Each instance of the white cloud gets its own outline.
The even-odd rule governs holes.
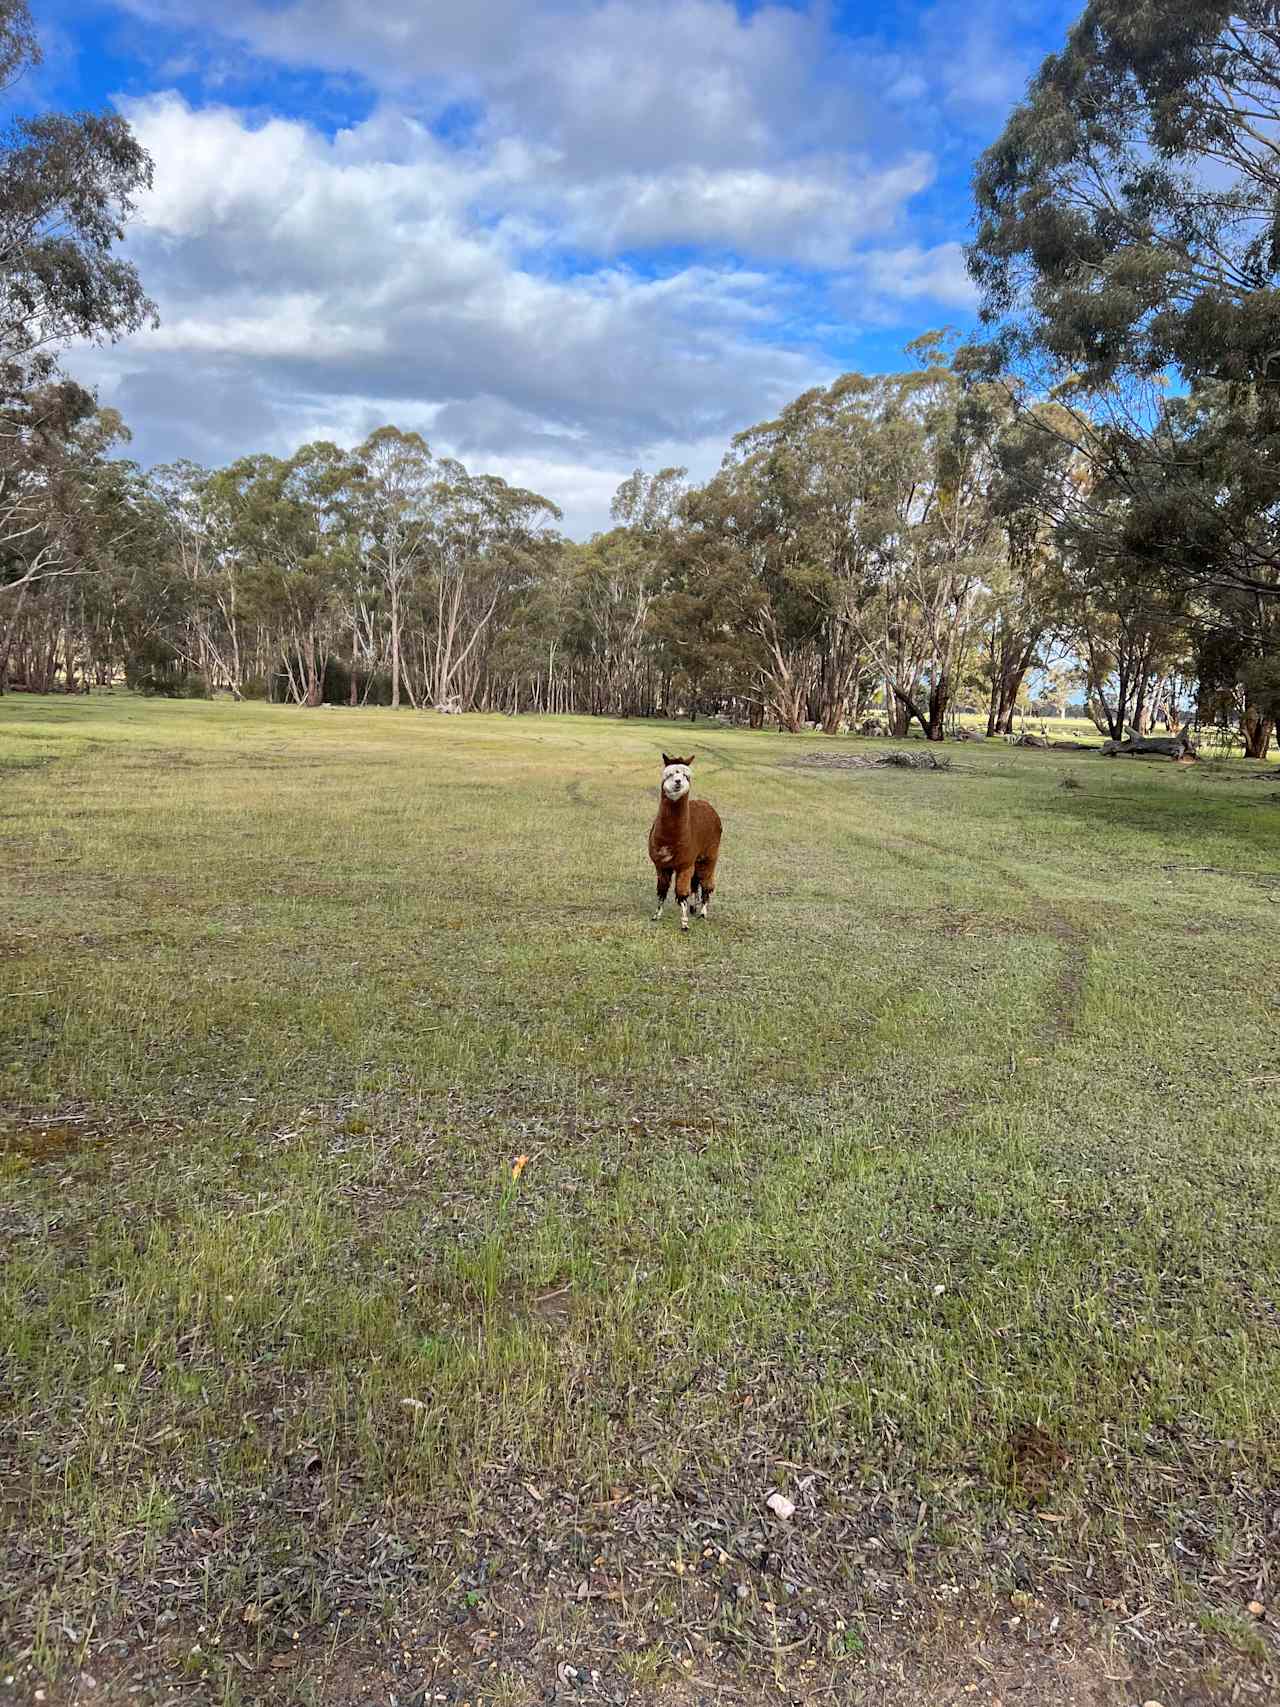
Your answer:
[[[881,82],[878,55],[865,45],[856,52],[831,31],[825,9],[766,3],[744,16],[730,0],[541,0],[535,10],[521,0],[381,0],[373,7],[364,0],[224,0],[213,16],[201,0],[121,0],[127,8],[160,26],[188,25],[220,33],[275,64],[364,76],[377,88],[434,109],[460,99],[483,103],[482,127],[488,135],[539,135],[555,147],[574,179],[695,162],[705,166],[760,163],[780,151],[800,152],[823,146],[856,147],[875,133]]]
[[[928,154],[916,153],[882,169],[845,163],[807,163],[806,169],[740,169],[713,171],[699,167],[682,168],[662,176],[626,175],[620,179],[573,189],[562,198],[563,235],[605,253],[695,243],[820,267],[846,265],[858,241],[895,224],[907,199],[928,186],[934,172]]]
[[[495,209],[532,243],[568,242],[595,255],[673,245],[701,245],[786,262],[838,267],[865,235],[888,230],[934,174],[929,151],[919,143],[919,105],[895,58],[853,48],[830,33],[823,14],[773,4],[743,17],[729,0],[561,0],[532,14],[503,0],[477,0],[467,7],[386,0],[374,8],[348,0],[296,0],[280,8],[254,0],[227,0],[214,25],[278,62],[362,73],[394,96],[395,107],[353,145],[389,161],[406,146],[419,158],[432,120],[459,98],[475,104],[469,146],[438,152],[453,156],[474,201],[489,193]],[[183,0],[124,0],[133,9],[171,24]],[[185,0],[192,21],[205,10]]]
[[[520,0],[223,0],[214,17],[202,0],[116,0],[144,20],[157,60],[210,67],[214,32],[223,105],[193,106],[169,91],[121,104],[156,161],[156,183],[131,229],[130,244],[162,313],[162,329],[80,362],[136,427],[143,458],[192,454],[211,461],[259,448],[287,451],[310,436],[354,440],[385,419],[424,430],[437,448],[543,489],[564,506],[573,532],[606,522],[608,492],[636,463],[685,462],[707,473],[730,434],[833,373],[819,345],[842,298],[871,324],[891,322],[903,303],[968,308],[973,300],[958,244],[913,241],[910,205],[936,177],[938,72],[903,49],[841,39],[822,5],[764,4],[745,14],[730,0],[541,0],[536,15]],[[230,102],[237,87],[258,106],[264,63],[362,80],[379,101],[369,117],[328,134],[296,115],[252,119]]]
[[[924,300],[964,310],[974,310],[979,296],[966,268],[964,247],[953,240],[928,249],[913,244],[891,250],[874,251],[865,257],[861,269],[864,280],[878,296],[896,303]]]
[[[157,162],[155,188],[140,204],[129,242],[162,312],[161,329],[81,360],[79,370],[144,428],[137,447],[144,456],[227,456],[249,448],[291,449],[306,436],[353,438],[383,419],[425,427],[439,447],[507,474],[537,467],[565,480],[575,529],[602,522],[601,472],[622,476],[654,447],[724,437],[822,375],[818,357],[770,339],[789,304],[786,287],[759,270],[691,265],[651,278],[615,264],[571,277],[526,271],[500,226],[480,226],[470,214],[470,193],[493,185],[483,166],[473,175],[424,131],[393,160],[379,159],[374,142],[385,117],[329,141],[298,121],[275,120],[254,128],[228,108],[192,109],[171,93],[127,105],[130,120]]]

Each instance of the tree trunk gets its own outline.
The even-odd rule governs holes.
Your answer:
[[[926,739],[932,742],[942,742],[945,738],[945,719],[951,696],[949,679],[944,674],[930,688],[928,716],[924,726]]]
[[[1003,704],[1002,681],[993,678],[990,696],[986,732],[989,739],[1000,732],[1000,726]]]
[[[896,719],[891,718],[891,730],[899,738],[907,733],[912,718],[918,722],[927,740],[931,742],[942,742],[945,738],[945,717],[950,698],[949,682],[944,677],[930,687],[927,709],[922,708],[918,702],[903,690],[895,686],[893,692],[897,702],[895,709],[901,709],[903,716],[901,728],[892,728]]]
[[[400,708],[401,650],[399,597],[398,579],[392,578],[390,590],[391,595],[390,604],[392,668],[392,692],[391,703],[392,709]]]
[[[1180,761],[1195,761],[1196,755],[1189,729],[1185,729],[1177,736],[1159,737],[1142,735],[1130,728],[1123,742],[1113,739],[1105,740],[1101,749],[1102,756],[1161,756]]]
[[[230,614],[229,627],[232,649],[232,681],[231,685],[234,698],[238,701],[242,698],[241,690],[243,682],[235,588],[235,583],[233,578],[230,589]]]
[[[993,685],[987,731],[988,736],[1007,735],[1011,733],[1019,695],[1030,667],[1029,663],[1017,663],[999,674]]]
[[[0,696],[6,691],[8,679],[8,670],[13,641],[29,587],[25,585],[19,589],[15,605],[5,629],[3,640],[0,644]]]
[[[836,692],[827,697],[820,708],[819,722],[823,733],[830,736],[838,734],[841,723],[845,720],[848,707],[847,694]]]
[[[309,708],[319,707],[322,696],[322,668],[319,664],[319,652],[314,631],[308,637],[306,661],[307,680],[306,685],[306,703]]]
[[[1242,730],[1245,757],[1254,760],[1264,760],[1267,756],[1274,728],[1273,721],[1265,716],[1255,705],[1248,704],[1242,719]]]
[[[1086,710],[1097,731],[1109,740],[1119,741],[1123,734],[1123,705],[1118,705],[1114,714],[1108,701],[1099,693],[1095,693],[1086,700]]]

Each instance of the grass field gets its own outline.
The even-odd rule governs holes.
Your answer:
[[[20,1700],[366,1702],[723,1699],[765,1691],[881,1702],[1274,1700],[1280,1530],[1280,772],[1237,762],[1184,767],[968,743],[946,773],[796,767],[796,756],[883,744],[658,725],[172,704],[114,698],[0,701],[0,1686]],[[726,825],[716,916],[681,939],[673,910],[655,927],[645,844],[663,746],[686,752]]]

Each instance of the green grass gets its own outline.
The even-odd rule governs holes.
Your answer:
[[[697,727],[152,703],[114,698],[0,701],[0,1510],[7,1520],[0,1671],[65,1689],[80,1666],[156,1685],[193,1677],[217,1700],[271,1692],[273,1659],[320,1701],[335,1666],[377,1649],[392,1621],[519,1616],[560,1653],[612,1654],[625,1677],[654,1680],[696,1635],[699,1671],[869,1665],[899,1602],[959,1589],[993,1606],[1013,1593],[1097,1629],[1138,1612],[1171,1665],[1272,1665],[1267,1630],[1243,1612],[1274,1565],[1274,1490],[1280,1477],[1280,798],[1269,774],[1239,763],[1184,768],[968,743],[948,774],[792,768],[797,753],[873,744]],[[672,910],[655,928],[645,843],[663,744],[696,751],[695,776],[726,822],[716,916],[681,939]],[[801,1507],[789,1526],[764,1511],[774,1487]],[[498,1673],[511,1699],[546,1656]]]

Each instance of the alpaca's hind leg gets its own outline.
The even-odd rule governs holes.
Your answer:
[[[657,908],[652,916],[654,923],[660,920],[671,883],[672,871],[668,870],[658,870],[657,877]]]
[[[709,908],[715,885],[716,860],[712,860],[698,867],[697,881],[701,894],[701,904],[699,916],[705,919],[709,918]]]

